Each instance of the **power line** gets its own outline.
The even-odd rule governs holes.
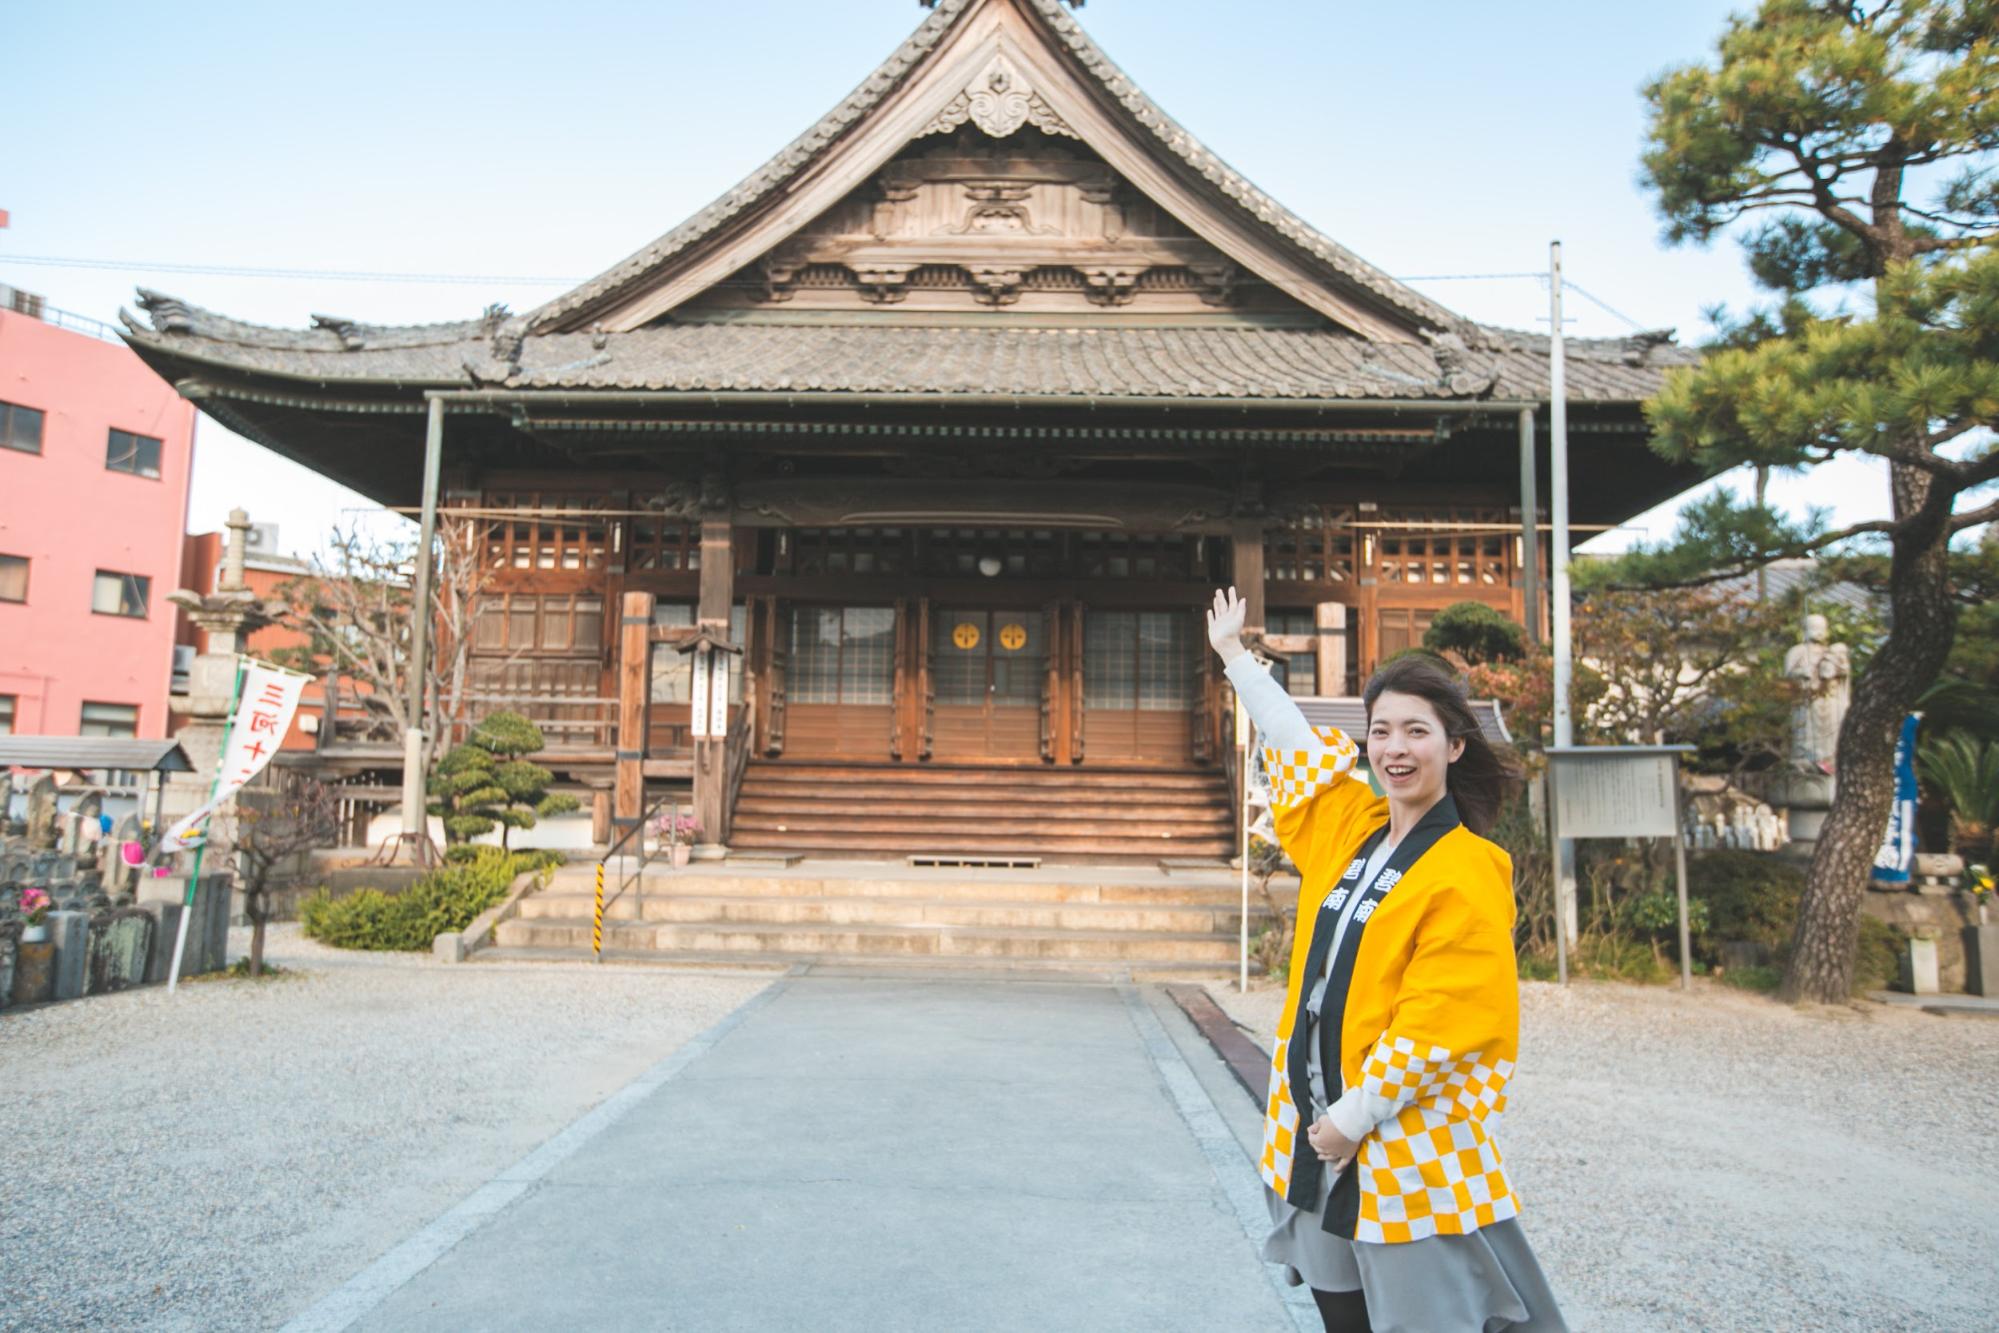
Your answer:
[[[298,268],[267,268],[243,266],[109,260],[71,257],[0,255],[0,262],[39,266],[99,270],[156,272],[213,276],[288,279],[308,278],[324,280],[482,285],[574,285],[578,279],[562,277],[502,275],[436,274]]]
[[[575,286],[584,279],[569,277],[474,274],[447,274],[303,268],[287,268],[134,261],[74,257],[9,255],[0,257],[0,262],[46,267],[264,279],[301,279],[395,283],[502,286]],[[1396,276],[1393,280],[1406,283],[1454,281],[1531,280],[1547,282],[1546,272],[1522,272],[1425,274]],[[1565,280],[1566,287],[1635,330],[1643,331],[1647,326],[1620,311],[1571,280]],[[730,284],[720,284],[754,287],[756,283]]]

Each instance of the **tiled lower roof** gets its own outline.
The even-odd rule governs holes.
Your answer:
[[[1328,398],[1541,400],[1547,393],[1546,339],[1482,330],[1479,347],[1378,342],[1328,330],[1245,327],[1063,327],[805,323],[670,324],[625,333],[530,335],[463,324],[380,330],[358,325],[302,330],[262,330],[149,295],[154,328],[128,319],[133,345],[144,355],[324,384],[632,390],[828,392],[1271,400]],[[1656,338],[1573,341],[1569,347],[1568,390],[1572,401],[1636,402],[1655,394],[1667,369],[1693,361],[1693,354]]]

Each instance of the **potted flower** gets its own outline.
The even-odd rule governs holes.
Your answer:
[[[19,907],[24,917],[24,929],[21,939],[23,943],[38,943],[46,941],[48,937],[47,915],[52,906],[52,900],[46,889],[39,887],[27,887],[20,892]]]
[[[691,814],[683,815],[676,814],[671,818],[672,838],[670,851],[671,863],[677,868],[686,866],[689,862],[693,845],[701,833],[701,826],[697,817]]]

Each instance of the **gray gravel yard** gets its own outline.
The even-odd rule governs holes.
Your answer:
[[[764,987],[774,973],[707,974],[567,965],[479,964],[448,968],[419,955],[337,953],[298,938],[296,926],[275,927],[268,954],[299,974],[255,984],[233,980],[186,983],[172,1000],[161,987],[0,1016],[0,1318],[0,1329],[274,1328]]]
[[[1578,1333],[1672,1329],[1930,1331],[1960,1333],[1999,1328],[1999,1020],[1931,1015],[1873,1004],[1837,1009],[1797,1009],[1699,981],[1695,992],[1606,984],[1524,984],[1521,1059],[1498,1137],[1523,1200],[1523,1222]],[[1220,983],[1211,987],[1219,1003],[1267,1050],[1283,993],[1269,984],[1242,995]]]

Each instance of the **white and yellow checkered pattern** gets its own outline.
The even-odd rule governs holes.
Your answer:
[[[1281,1196],[1288,1192],[1296,1139],[1299,1131],[1299,1114],[1291,1098],[1286,1068],[1288,1040],[1281,1036],[1276,1039],[1267,1100],[1264,1143],[1258,1170],[1266,1183]]]
[[[1303,750],[1282,751],[1266,746],[1263,754],[1271,795],[1273,811],[1285,811],[1303,804],[1338,779],[1351,775],[1358,758],[1357,746],[1344,732],[1334,728],[1314,728],[1326,747],[1321,753]]]
[[[1484,1125],[1486,1117],[1505,1108],[1504,1088],[1514,1066],[1503,1060],[1488,1064],[1479,1052],[1457,1057],[1434,1045],[1419,1053],[1415,1043],[1405,1038],[1385,1037],[1364,1062],[1362,1077],[1367,1091],[1403,1104],[1399,1112],[1380,1123],[1364,1141],[1359,1154],[1360,1211],[1354,1239],[1376,1243],[1402,1243],[1440,1234],[1463,1234],[1518,1215],[1518,1205],[1501,1158]],[[1287,1040],[1278,1039],[1274,1053],[1259,1174],[1280,1196],[1288,1193],[1300,1118],[1290,1096],[1286,1071]]]
[[[1518,1214],[1518,1206],[1499,1154],[1484,1125],[1487,1116],[1505,1109],[1505,1087],[1514,1065],[1506,1060],[1487,1063],[1479,1051],[1461,1055],[1389,1034],[1379,1041],[1362,1065],[1362,1083],[1368,1092],[1405,1105],[1364,1142],[1360,1155],[1362,1194],[1356,1240],[1395,1244],[1439,1234],[1462,1234]]]

